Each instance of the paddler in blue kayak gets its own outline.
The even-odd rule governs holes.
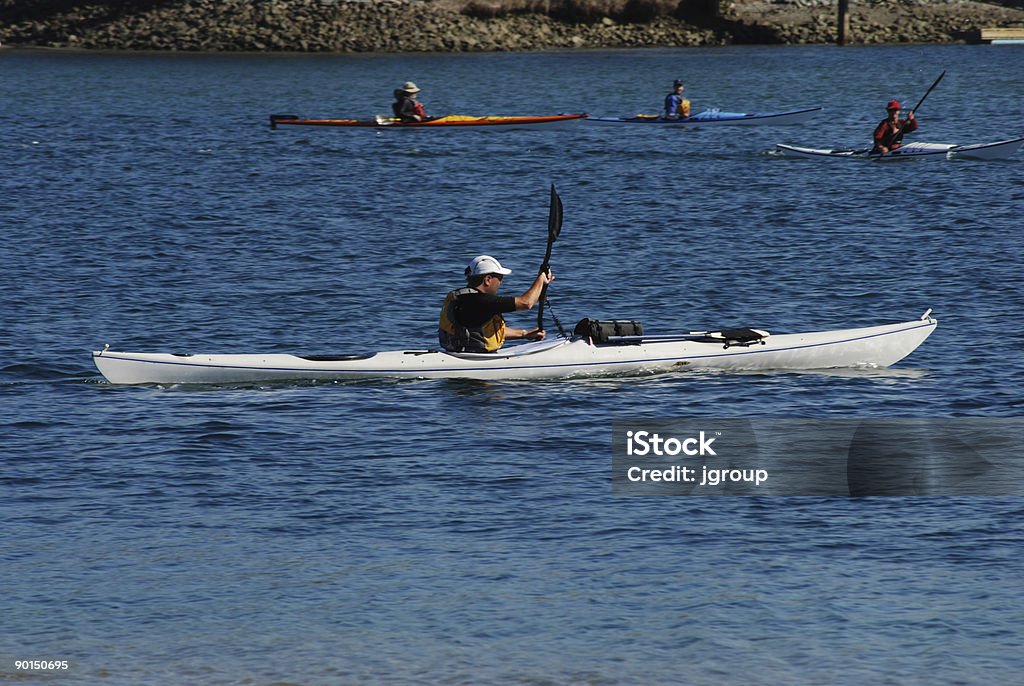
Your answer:
[[[901,106],[898,100],[890,100],[887,104],[887,118],[878,124],[873,134],[874,146],[872,153],[885,155],[891,151],[900,147],[903,134],[917,130],[918,126],[913,109],[909,112],[907,118],[902,120],[899,117]]]
[[[506,326],[502,313],[532,309],[539,301],[543,288],[554,279],[549,269],[541,272],[526,292],[519,296],[499,296],[498,291],[505,276],[513,271],[503,267],[495,258],[488,255],[482,255],[473,259],[465,270],[467,286],[448,293],[441,310],[438,330],[440,346],[451,352],[497,352],[507,339],[543,340],[545,333],[542,329],[517,329]]]
[[[421,89],[417,87],[415,83],[408,81],[400,88],[395,90],[394,93],[396,100],[392,105],[394,115],[403,122],[421,122],[428,119],[424,106],[416,98]]]
[[[684,97],[685,86],[684,82],[678,79],[673,82],[673,91],[666,95],[664,103],[664,110],[662,116],[665,119],[676,119],[690,117],[690,101]]]

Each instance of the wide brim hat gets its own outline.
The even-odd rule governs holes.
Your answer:
[[[404,83],[400,90],[407,93],[417,93],[422,90],[413,82],[409,81]]]

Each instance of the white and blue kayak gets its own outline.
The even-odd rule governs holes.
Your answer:
[[[815,107],[777,112],[753,113],[725,112],[714,109],[709,110],[687,117],[667,119],[659,115],[640,115],[624,118],[588,116],[584,121],[588,124],[617,125],[632,124],[655,126],[682,127],[702,127],[712,125],[741,125],[745,126],[762,125],[794,125],[804,123],[824,108]]]
[[[611,337],[609,342],[597,344],[588,336],[557,338],[513,346],[494,353],[454,353],[435,350],[401,350],[360,355],[226,354],[187,354],[122,352],[106,349],[93,352],[93,361],[106,380],[115,384],[217,384],[297,380],[412,379],[449,378],[491,380],[610,376],[701,369],[744,370],[803,370],[864,367],[869,368],[888,367],[912,353],[934,330],[937,324],[929,309],[920,319],[894,324],[819,332],[773,335],[753,329],[735,330],[755,333],[743,339],[730,338],[730,330],[669,335]]]
[[[824,159],[836,158],[841,159],[862,159],[880,161],[898,161],[930,159],[944,160],[949,159],[995,160],[1008,158],[1017,152],[1024,144],[1024,137],[1020,137],[992,143],[965,145],[927,143],[919,142],[909,143],[885,155],[872,153],[870,148],[862,149],[819,149],[780,144],[776,144],[776,150],[785,155],[809,158]]]

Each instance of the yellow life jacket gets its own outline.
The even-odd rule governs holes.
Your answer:
[[[686,99],[682,99],[677,107],[678,113],[681,117],[690,117],[691,105],[690,100]]]
[[[451,352],[495,352],[503,346],[505,338],[505,322],[501,314],[496,314],[481,326],[468,327],[459,322],[458,309],[458,297],[479,292],[476,288],[466,287],[448,293],[441,309],[438,330],[440,346]]]

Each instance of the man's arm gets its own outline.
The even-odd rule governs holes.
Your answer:
[[[544,286],[551,282],[554,278],[549,269],[539,274],[538,275],[532,285],[524,294],[515,297],[516,311],[520,311],[532,309],[538,302]]]
[[[517,329],[506,326],[505,335],[505,339],[523,339],[542,340],[545,336],[545,331],[537,328],[529,329]]]
[[[884,144],[885,137],[889,131],[889,125],[888,121],[884,121],[878,125],[875,130],[873,136],[874,143],[876,147],[887,153],[888,149]]]

